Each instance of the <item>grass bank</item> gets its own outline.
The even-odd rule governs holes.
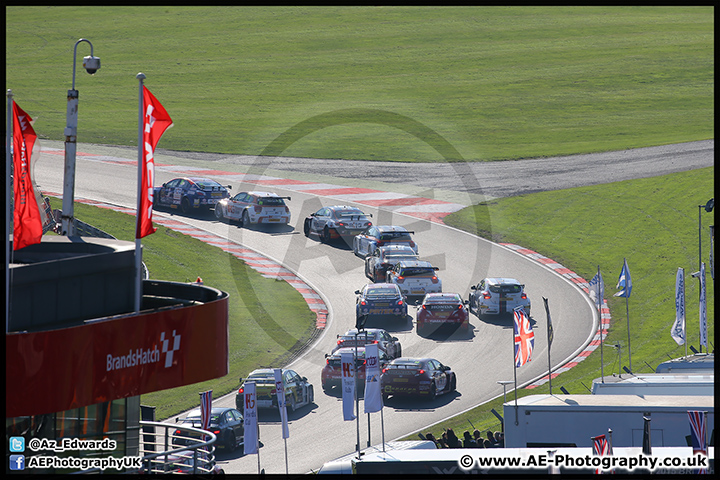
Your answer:
[[[605,345],[621,344],[622,356],[619,360],[616,349],[604,349],[604,375],[623,373],[622,366],[628,366],[628,332],[625,299],[613,296],[624,258],[627,259],[633,286],[629,301],[630,337],[633,372],[653,372],[658,363],[685,355],[685,347],[677,345],[670,335],[670,328],[675,318],[675,278],[678,267],[684,267],[686,278],[686,317],[688,342],[699,350],[699,282],[689,275],[699,270],[698,249],[698,205],[703,205],[714,196],[714,167],[676,174],[595,186],[539,193],[491,201],[484,205],[464,209],[444,218],[447,224],[495,241],[519,244],[553,259],[588,280],[594,276],[599,265],[605,284],[605,293],[612,319]],[[492,413],[492,408],[502,415],[502,397],[428,429],[437,436],[445,429],[453,428],[458,435],[474,426],[481,430],[500,430],[500,423]],[[593,380],[601,375],[599,348],[579,365],[552,380],[553,393],[559,394],[561,385],[572,394],[587,394]],[[714,282],[709,273],[710,236],[708,226],[714,224],[714,212],[708,213],[702,210],[703,239],[703,260],[706,264],[708,336],[710,351],[714,351]],[[518,396],[549,393],[549,383],[536,388],[519,390]],[[540,309],[534,313],[544,319],[545,312]]]
[[[164,134],[160,146],[171,150],[377,160],[443,162],[442,148],[445,140],[467,161],[499,160],[617,150],[706,139],[714,137],[714,11],[712,6],[649,7],[426,7],[404,6],[377,7],[63,6],[6,6],[6,84],[21,107],[36,120],[35,129],[41,138],[64,140],[67,90],[72,86],[73,45],[80,37],[90,40],[103,66],[90,78],[80,64],[91,48],[84,41],[77,46],[76,88],[80,91],[78,142],[134,146],[137,140],[138,71],[147,75],[145,83],[174,119],[174,126]],[[290,131],[282,143],[274,141]]]

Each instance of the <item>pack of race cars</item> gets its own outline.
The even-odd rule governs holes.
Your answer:
[[[352,206],[337,205],[321,208],[303,219],[303,232],[308,238],[317,237],[323,244],[340,239],[351,245],[354,255],[363,259],[365,276],[371,281],[356,291],[356,325],[364,325],[368,319],[408,321],[409,303],[416,305],[416,332],[422,336],[432,335],[446,328],[459,329],[462,334],[470,334],[470,313],[480,318],[486,315],[512,314],[515,308],[522,307],[529,316],[531,304],[522,284],[512,277],[488,277],[471,286],[467,301],[458,293],[444,291],[435,266],[419,257],[417,244],[412,238],[413,232],[396,225],[372,225],[371,216]],[[398,396],[419,396],[433,399],[438,395],[455,391],[458,380],[451,368],[432,358],[411,358],[402,356],[402,348],[398,339],[381,328],[350,329],[338,338],[336,347],[328,354],[321,374],[322,390],[327,393],[341,385],[340,356],[342,352],[352,352],[356,361],[358,386],[365,387],[365,345],[378,343],[383,397]],[[209,179],[196,178],[174,179],[156,189],[157,207],[177,208],[186,213],[193,208],[214,208],[215,217],[220,221],[236,222],[246,227],[252,224],[288,225],[292,216],[284,200],[289,199],[270,192],[257,191],[243,192],[231,197],[227,188]],[[283,369],[286,402],[291,411],[314,402],[313,385],[294,371]],[[245,381],[255,381],[258,389],[258,407],[277,408],[277,394],[272,369],[259,369],[251,373]],[[236,397],[238,410],[242,412],[243,379]]]

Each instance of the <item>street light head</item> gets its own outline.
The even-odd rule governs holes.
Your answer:
[[[710,212],[713,210],[714,206],[714,198],[711,198],[706,204],[704,207],[706,211],[706,212]]]
[[[100,57],[96,57],[92,56],[85,56],[83,62],[83,66],[89,74],[94,75],[96,71],[100,69]]]

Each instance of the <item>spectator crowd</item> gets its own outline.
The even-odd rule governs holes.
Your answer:
[[[471,435],[469,431],[463,432],[463,438],[458,438],[452,429],[447,429],[438,439],[431,433],[425,434],[425,439],[433,441],[438,448],[500,448],[504,447],[504,434],[498,431],[494,432],[486,431],[486,438],[482,438],[482,434],[479,430],[475,429]]]

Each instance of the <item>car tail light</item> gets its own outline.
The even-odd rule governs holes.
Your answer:
[[[431,280],[433,284],[437,284],[439,280],[438,280],[437,276],[433,276]]]
[[[174,434],[177,436],[181,436],[182,434],[181,430],[179,429],[177,429]]]
[[[277,393],[277,389],[273,388],[270,392],[271,395],[275,395]]]
[[[376,340],[375,340],[371,343],[376,344],[380,343]]]
[[[199,190],[196,192],[197,196],[203,197],[205,196],[205,192]]]
[[[244,389],[242,386],[240,389],[239,387],[238,394],[242,394],[244,393]]]
[[[458,309],[461,310],[463,309],[463,305],[461,303],[459,306],[458,304]]]
[[[341,345],[344,341],[342,340],[338,340],[337,343],[337,345]]]
[[[285,206],[284,209],[285,207],[285,212],[288,213],[290,212],[289,207]]]
[[[397,304],[398,306],[402,306],[403,304],[403,300],[399,300]]]
[[[521,297],[523,300],[527,299],[527,296],[524,292],[523,294],[522,292]]]
[[[385,242],[381,240],[378,241],[376,246],[380,247],[385,245]]]
[[[259,213],[258,214],[262,212],[263,207],[258,205],[255,205],[254,208],[255,213]]]
[[[382,373],[387,373],[389,369],[388,368],[384,368],[383,370],[382,368]]]
[[[368,222],[366,226],[367,227],[368,227],[372,226],[372,222]]]
[[[426,308],[427,310],[426,305],[423,304],[422,307],[423,310],[426,310]]]
[[[411,248],[415,247],[415,242],[413,241],[409,241],[409,245]]]
[[[220,435],[220,429],[217,429],[217,428],[211,431],[211,432],[217,436]]]
[[[491,299],[491,294],[488,292],[483,292],[483,298],[486,299]]]
[[[328,359],[326,359],[326,364],[329,365],[330,365],[330,360]]]
[[[338,222],[338,224],[336,225],[344,227],[345,225],[345,223],[343,222]]]
[[[403,283],[405,278],[402,276],[398,276],[396,280],[398,284],[399,283]]]
[[[363,306],[366,306],[367,302],[366,304],[366,301],[362,301],[359,303]]]
[[[420,369],[417,374],[420,375],[424,374],[425,372],[425,370],[424,369]]]

